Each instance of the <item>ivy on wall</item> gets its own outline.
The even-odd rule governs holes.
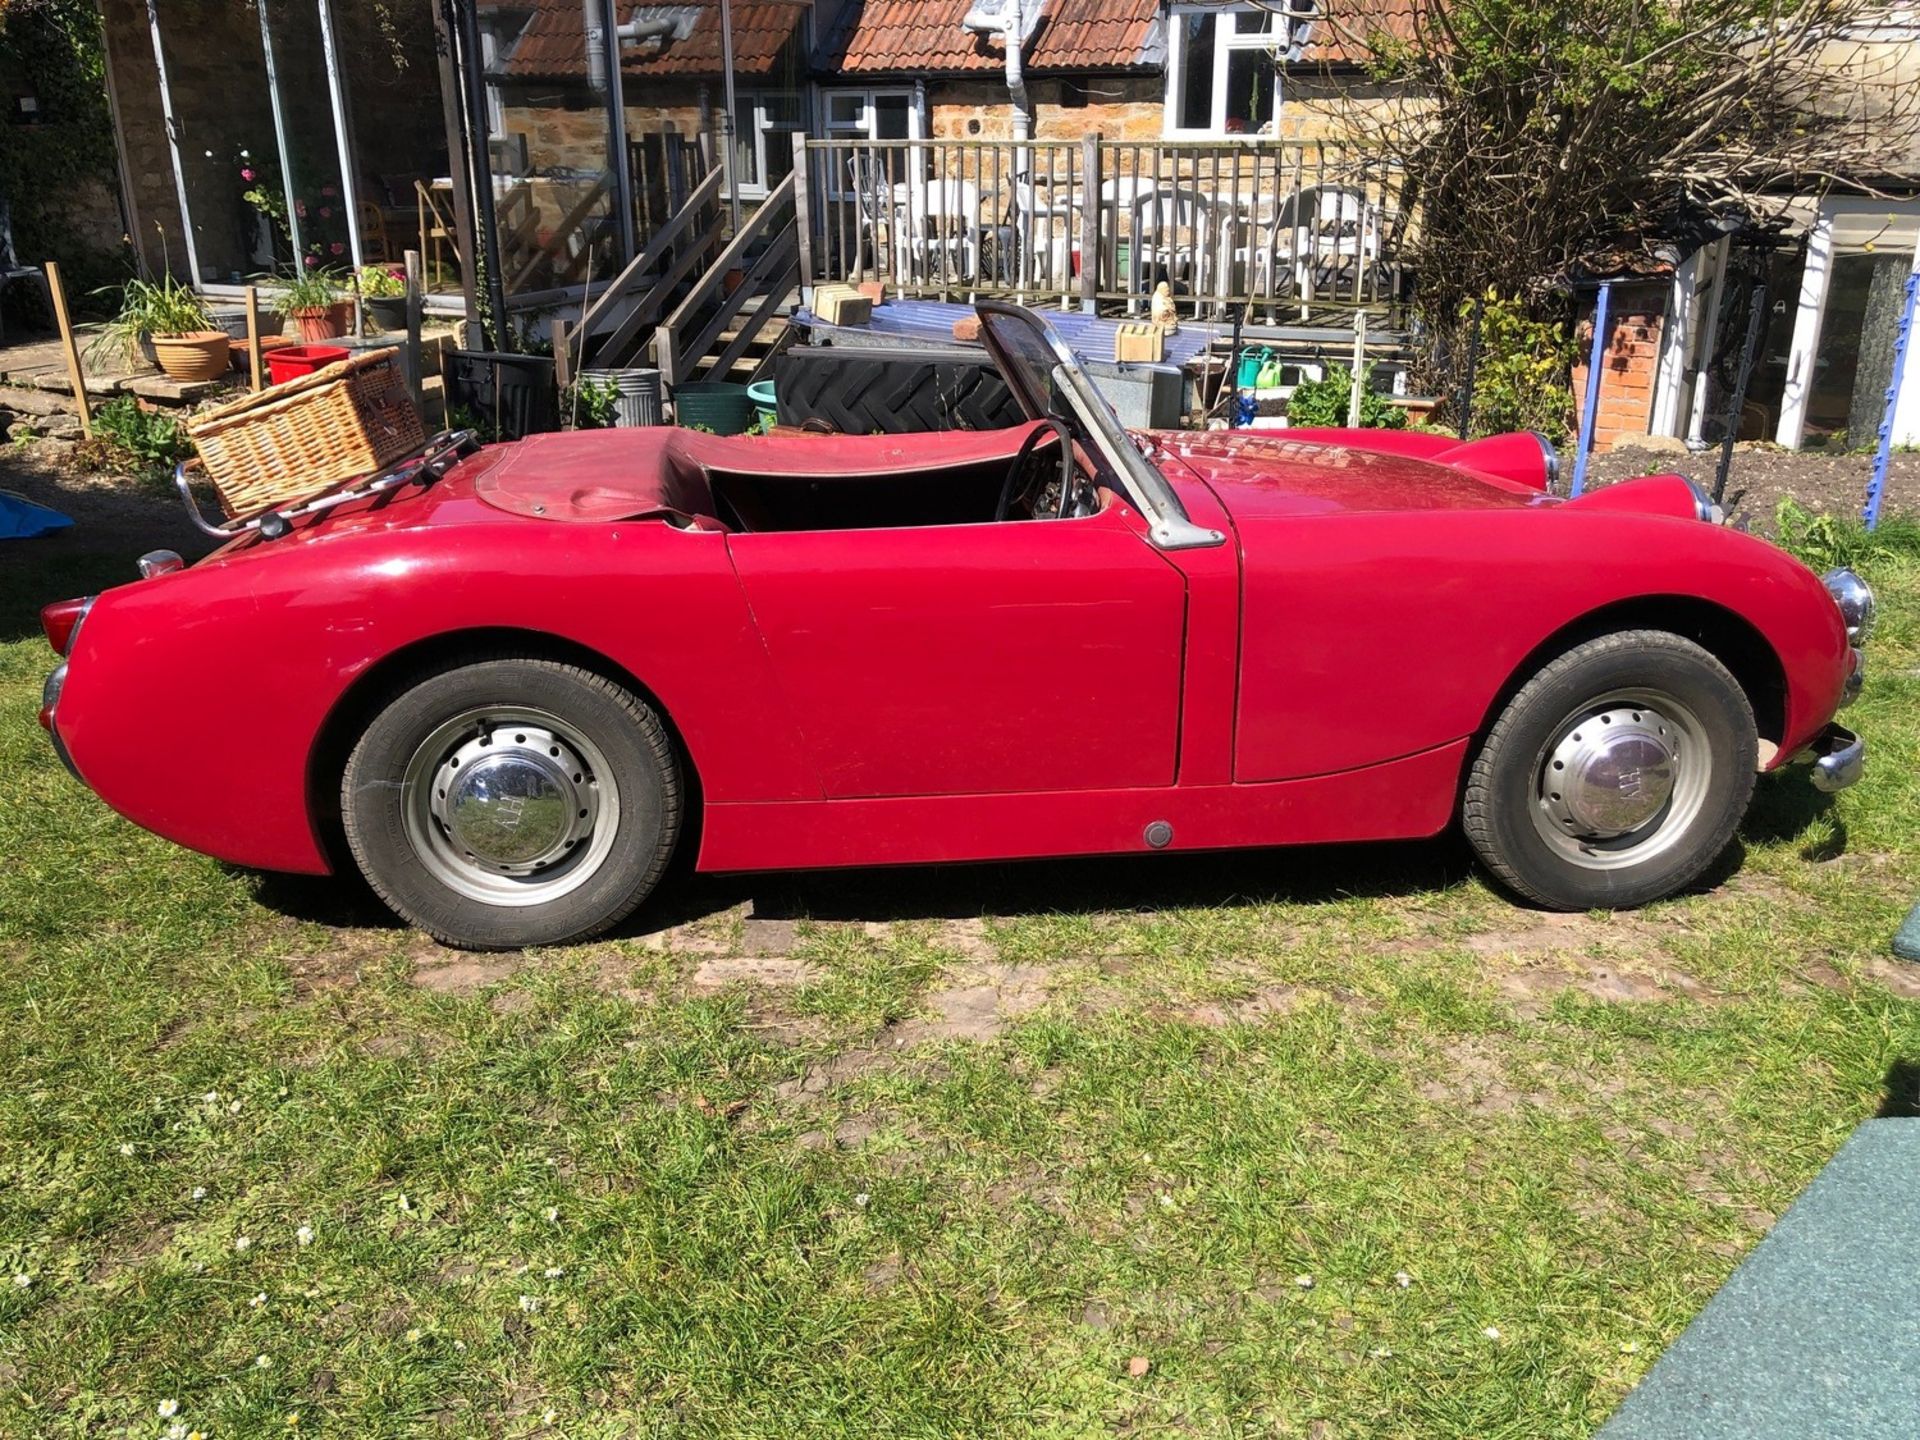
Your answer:
[[[100,221],[72,203],[74,195],[103,185],[108,196],[116,194],[117,178],[111,116],[107,100],[102,22],[94,0],[0,0],[0,99],[9,111],[0,124],[0,196],[10,202],[13,232],[21,264],[59,260],[71,302],[85,310],[93,290],[127,277],[130,252],[119,236],[105,232]],[[37,287],[15,286],[7,290],[7,303],[40,305]],[[39,119],[21,124],[17,99],[32,95]],[[22,317],[48,323],[49,316]]]

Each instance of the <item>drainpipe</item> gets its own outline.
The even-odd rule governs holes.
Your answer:
[[[1013,134],[1016,142],[1023,142],[1031,137],[1031,108],[1023,70],[1023,47],[1026,30],[1024,19],[1025,7],[1029,0],[1002,0],[1005,9],[994,11],[973,9],[962,19],[962,28],[971,33],[986,35],[999,34],[1004,45],[1006,81],[1013,107]],[[1016,162],[1016,169],[1025,170],[1025,162],[1023,157]]]
[[[672,37],[678,25],[674,18],[634,19],[624,25],[617,24],[617,0],[583,0],[583,17],[586,40],[586,66],[590,86],[602,99],[608,117],[608,172],[611,177],[616,229],[623,264],[636,254],[632,181],[628,166],[623,87],[620,82],[620,45],[645,39]]]

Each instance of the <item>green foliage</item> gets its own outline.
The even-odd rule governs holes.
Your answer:
[[[1780,545],[1819,573],[1841,566],[1867,574],[1896,558],[1920,559],[1920,522],[1901,516],[1886,519],[1877,529],[1869,532],[1861,521],[1849,516],[1810,512],[1788,495],[1780,499],[1775,512],[1775,534]]]
[[[309,268],[295,268],[275,282],[279,288],[276,304],[277,312],[284,316],[292,316],[304,311],[326,309],[340,302],[346,295],[346,277],[338,270],[323,265]]]
[[[562,408],[575,429],[596,429],[613,427],[617,421],[619,388],[613,380],[584,376],[562,394]]]
[[[130,365],[138,360],[141,342],[155,335],[183,334],[215,328],[202,300],[191,288],[164,274],[157,280],[134,278],[117,287],[108,287],[109,292],[117,289],[120,299],[117,311],[89,347],[90,351],[117,350]]]
[[[0,193],[10,201],[15,242],[22,264],[59,260],[69,295],[78,300],[128,274],[128,254],[112,246],[111,238],[77,225],[74,197],[101,188],[110,196],[117,183],[111,121],[106,99],[102,23],[93,0],[0,0],[0,74],[28,77],[44,121],[30,126],[7,126],[0,141]],[[17,313],[26,305],[45,310],[37,286],[8,288],[5,304]],[[26,318],[51,326],[51,314],[35,313]]]
[[[95,444],[106,447],[106,453],[92,457],[104,463],[103,468],[127,469],[149,480],[164,481],[179,463],[192,456],[194,447],[178,420],[164,411],[144,409],[133,396],[120,395],[105,402],[93,416]]]
[[[1286,415],[1290,427],[1343,427],[1347,424],[1353,380],[1351,371],[1343,367],[1329,367],[1323,379],[1304,383],[1295,388],[1288,399]],[[1363,370],[1359,423],[1362,428],[1403,429],[1407,424],[1405,411],[1374,390],[1369,381],[1372,365]]]
[[[361,295],[366,298],[396,298],[406,295],[405,270],[386,266],[366,265],[357,272],[356,285]]]
[[[1474,437],[1520,430],[1538,431],[1558,442],[1571,433],[1573,404],[1569,379],[1576,349],[1563,323],[1533,318],[1523,300],[1489,290],[1483,298],[1480,319],[1481,340],[1473,393],[1471,426]],[[1470,324],[1471,304],[1462,305],[1462,325]]]

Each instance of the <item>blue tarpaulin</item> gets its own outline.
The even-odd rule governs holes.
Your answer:
[[[35,504],[9,492],[0,491],[0,540],[31,538],[69,527],[73,523],[70,518],[51,509]]]

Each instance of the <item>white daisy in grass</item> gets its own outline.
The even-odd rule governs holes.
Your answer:
[[[1315,1284],[1314,1277],[1308,1274],[1301,1274],[1296,1276],[1294,1282],[1297,1287],[1303,1290],[1312,1289]]]
[[[207,1188],[203,1185],[195,1185],[190,1192],[190,1198],[196,1202],[204,1200],[207,1196],[208,1192]]]
[[[1501,1332],[1497,1326],[1490,1325],[1483,1328],[1482,1334],[1489,1340],[1499,1340],[1501,1337]]]
[[[202,1102],[209,1106],[217,1104],[220,1100],[220,1096],[218,1092],[214,1090],[209,1090],[200,1097]]]
[[[264,1292],[258,1292],[249,1302],[251,1308],[260,1308],[266,1305],[269,1296]]]
[[[267,1354],[262,1353],[257,1355],[253,1363],[254,1368],[261,1369],[270,1368],[273,1362]]]
[[[135,1147],[130,1143],[121,1143],[118,1148],[120,1155],[124,1157],[132,1157],[135,1152]]]
[[[23,1272],[15,1274],[13,1282],[16,1287],[23,1290],[31,1287],[34,1282],[32,1275]]]
[[[234,1250],[239,1253],[244,1253],[251,1249],[253,1242],[250,1236],[241,1235],[235,1238],[233,1245]]]
[[[239,1114],[243,1107],[243,1103],[241,1099],[236,1098],[229,1103],[228,1109],[230,1114]]]
[[[297,1228],[295,1233],[296,1243],[303,1248],[311,1245],[314,1239],[314,1231],[309,1225],[303,1224]]]
[[[545,1212],[545,1217],[548,1222],[553,1223],[557,1223],[559,1219],[559,1210],[557,1206],[549,1206]]]
[[[523,1293],[519,1297],[518,1305],[521,1311],[530,1314],[538,1311],[541,1301],[535,1296]]]
[[[544,1272],[546,1278],[553,1279],[561,1278],[565,1273],[564,1268],[559,1266],[550,1266]]]
[[[177,1400],[169,1398],[159,1401],[156,1407],[156,1414],[163,1419],[170,1419],[177,1415],[179,1410],[179,1405]]]
[[[547,1427],[554,1427],[558,1422],[558,1414],[556,1410],[552,1409],[547,1409],[542,1416],[542,1424]]]
[[[853,1202],[856,1207],[864,1209],[868,1207],[871,1202],[871,1198],[869,1194],[865,1192],[859,1192],[853,1198]]]
[[[176,1422],[168,1426],[164,1434],[164,1440],[187,1440],[188,1432],[187,1426],[181,1422]]]
[[[1409,1272],[1403,1270],[1396,1272],[1394,1282],[1398,1288],[1407,1289],[1412,1285],[1413,1280]]]
[[[407,1195],[403,1192],[398,1197],[397,1204],[399,1209],[404,1213],[413,1213],[414,1209],[413,1203]]]

